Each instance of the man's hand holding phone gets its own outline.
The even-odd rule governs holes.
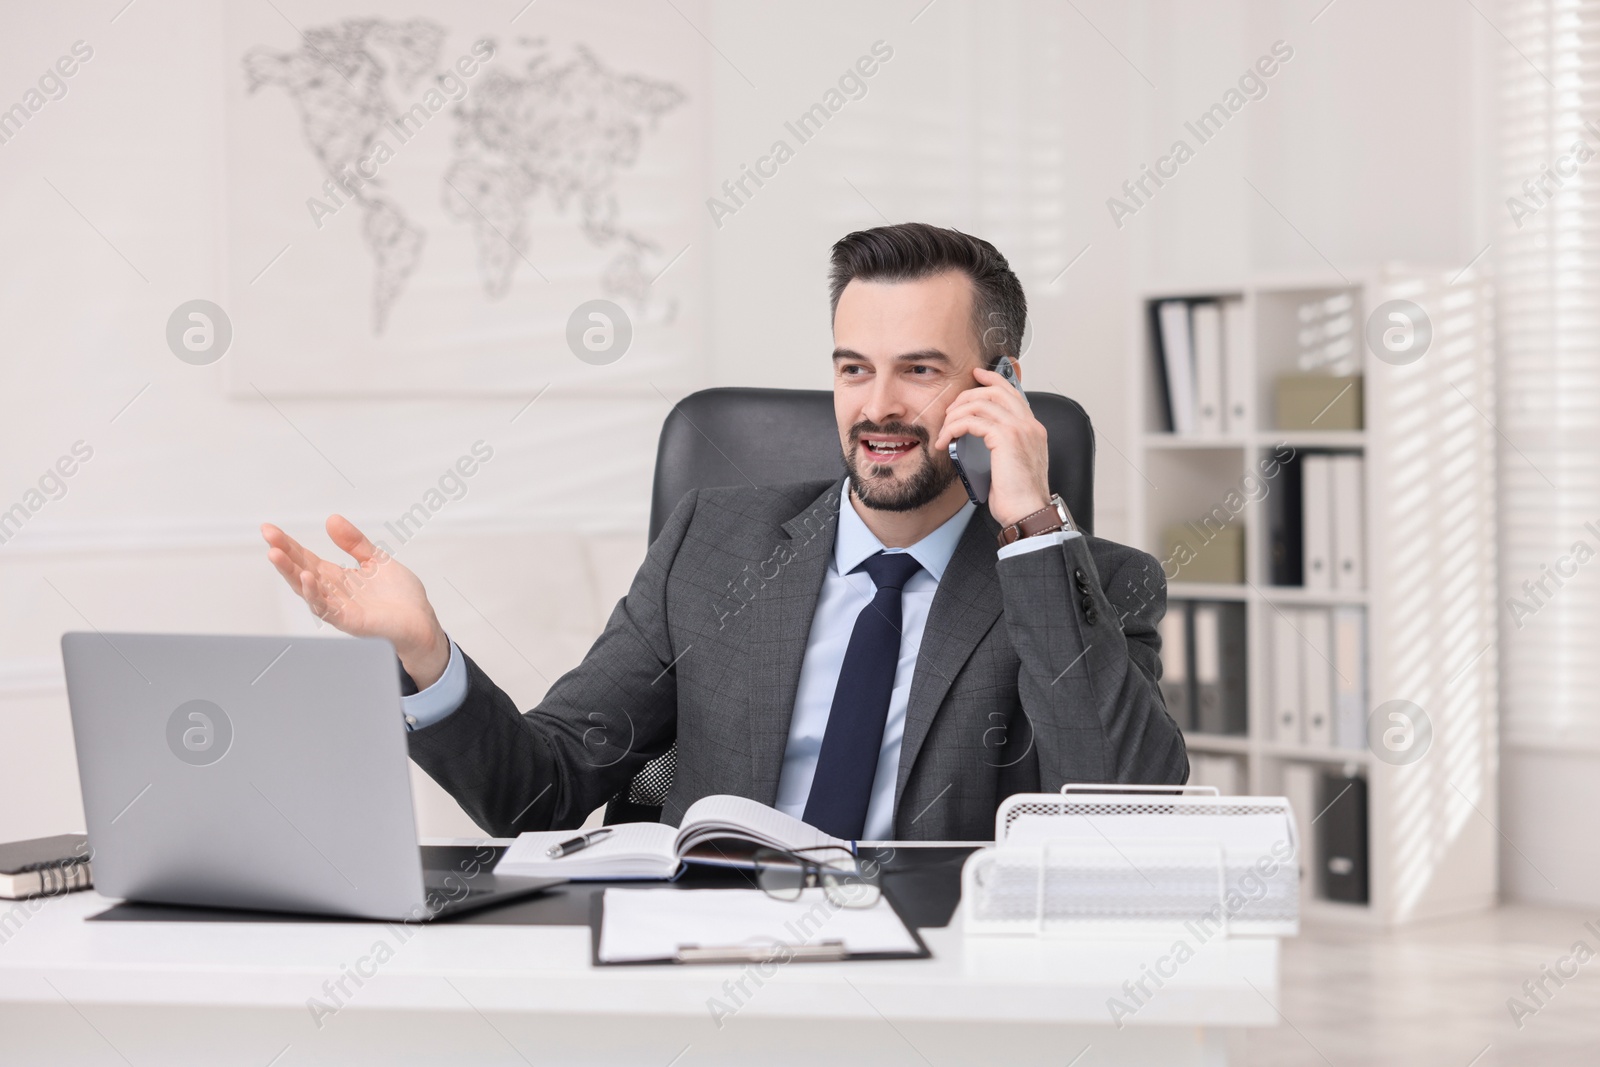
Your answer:
[[[394,646],[405,670],[421,690],[439,680],[450,660],[450,645],[420,582],[414,573],[377,547],[353,524],[338,514],[327,519],[326,530],[335,545],[355,559],[356,567],[343,567],[319,557],[272,524],[263,524],[260,531],[269,546],[268,559],[288,584],[307,604],[313,613],[347,635],[386,637]]]
[[[934,448],[946,452],[950,443],[968,432],[982,438],[992,454],[992,479],[987,503],[992,516],[1004,527],[1049,505],[1050,495],[1048,484],[1049,463],[1047,430],[1034,416],[1021,391],[998,372],[979,367],[972,372],[978,386],[963,391],[949,406]]]

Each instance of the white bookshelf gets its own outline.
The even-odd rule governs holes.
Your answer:
[[[1231,284],[1183,284],[1147,288],[1134,308],[1129,485],[1134,543],[1161,558],[1163,528],[1201,517],[1276,447],[1361,453],[1364,463],[1366,588],[1358,590],[1315,590],[1270,585],[1268,498],[1242,509],[1246,582],[1237,585],[1170,581],[1168,600],[1230,600],[1247,605],[1247,732],[1241,736],[1186,733],[1190,753],[1235,759],[1250,794],[1281,795],[1285,767],[1297,764],[1359,773],[1368,780],[1369,904],[1353,905],[1307,897],[1306,920],[1388,925],[1491,907],[1497,893],[1497,607],[1495,593],[1495,457],[1492,290],[1483,273],[1389,267],[1340,277],[1257,278]],[[1317,747],[1273,737],[1265,710],[1270,694],[1268,623],[1277,610],[1316,605],[1363,607],[1367,616],[1367,712],[1394,698],[1422,706],[1434,731],[1429,751],[1413,764],[1394,765],[1367,749]],[[1150,304],[1174,298],[1240,299],[1244,305],[1243,353],[1254,388],[1252,421],[1218,436],[1168,433]],[[1354,297],[1352,320],[1363,388],[1362,430],[1275,430],[1274,381],[1284,373],[1299,373],[1296,307],[1341,292]],[[1391,299],[1408,299],[1425,309],[1434,328],[1431,344],[1420,360],[1396,366],[1369,351],[1361,334],[1372,309]]]

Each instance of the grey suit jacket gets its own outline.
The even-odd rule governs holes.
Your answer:
[[[453,715],[409,735],[411,756],[492,835],[577,826],[677,739],[677,771],[661,817],[675,825],[693,801],[720,792],[775,802],[803,656],[836,531],[840,482],[698,490],[679,503],[591,651],[526,714],[468,658],[469,694]],[[1182,784],[1189,774],[1185,745],[1161,698],[1158,623],[1165,612],[1165,582],[1157,560],[1145,553],[1092,536],[998,561],[995,520],[982,507],[973,516],[935,593],[912,681],[896,784],[895,833],[899,839],[992,839],[996,806],[1013,792],[1057,790],[1064,782]]]

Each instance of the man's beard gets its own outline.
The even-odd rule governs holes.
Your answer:
[[[929,434],[925,428],[896,422],[880,426],[866,419],[852,426],[848,436],[852,445],[842,454],[852,490],[860,502],[871,509],[894,512],[913,511],[930,503],[939,497],[956,477],[956,471],[947,456],[933,456],[929,448]],[[921,443],[916,447],[922,457],[921,462],[910,475],[896,475],[896,466],[875,464],[860,441],[860,435],[867,432],[914,437]],[[865,475],[881,479],[875,484],[869,483],[855,459],[858,453],[864,456]]]

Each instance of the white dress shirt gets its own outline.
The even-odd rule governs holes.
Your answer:
[[[909,552],[923,568],[902,588],[901,648],[864,829],[864,840],[889,840],[894,834],[894,796],[906,711],[922,636],[938,585],[976,507],[969,502],[937,529],[907,549],[886,549],[861,519],[849,499],[847,482],[843,488],[834,551],[818,598],[802,665],[779,784],[776,808],[799,819],[803,816],[849,640],[858,614],[871,602],[877,590],[867,573],[849,573],[877,551]],[[463,655],[452,640],[449,663],[440,679],[426,689],[402,699],[407,729],[420,729],[441,721],[460,706],[468,693],[468,681]],[[999,550],[1000,559],[1058,544],[1082,534],[1058,531],[1020,540]]]
[[[887,840],[893,836],[894,793],[907,705],[923,632],[937,587],[975,509],[969,501],[941,526],[907,549],[887,549],[864,523],[846,494],[841,501],[834,552],[821,586],[800,674],[775,807],[800,819],[807,804],[839,678],[857,617],[873,600],[877,588],[865,572],[851,573],[859,564],[880,551],[910,553],[922,567],[903,587],[900,651],[863,832],[866,840]]]

